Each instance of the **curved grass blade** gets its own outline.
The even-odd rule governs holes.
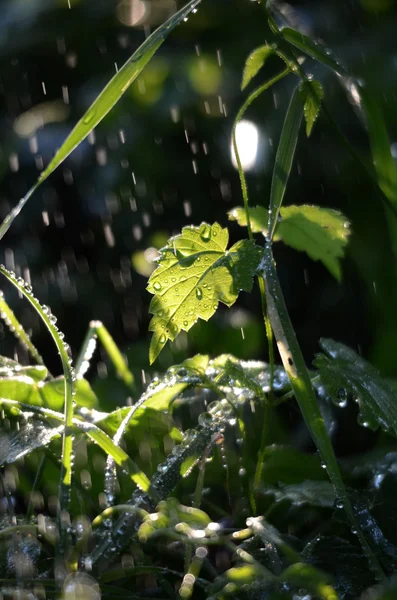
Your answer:
[[[29,336],[17,319],[14,313],[5,300],[3,292],[0,291],[0,316],[5,322],[14,334],[28,350],[32,357],[36,360],[37,364],[45,366],[43,359],[31,341]]]
[[[345,68],[330,54],[329,50],[319,43],[314,41],[307,36],[289,27],[285,27],[278,31],[285,40],[303,52],[329,68],[337,74],[345,76],[348,74]]]
[[[283,200],[288,180],[291,170],[303,114],[302,89],[300,84],[294,90],[284,123],[277,152],[273,173],[270,196],[268,236],[268,240],[272,240],[278,220],[279,213]]]
[[[169,34],[187,15],[197,7],[201,0],[191,0],[188,4],[169,19],[148,37],[145,41],[127,61],[106,86],[79,121],[55,155],[34,185],[5,219],[0,227],[0,241],[33,193],[89,134],[108,113],[113,107],[140,73],[153,56]]]
[[[275,266],[270,243],[267,242],[265,258],[258,274],[264,278],[270,319],[284,368],[288,376],[301,412],[326,468],[331,481],[349,519],[356,532],[363,550],[374,573],[379,580],[384,580],[385,576],[356,519],[334,452],[312,385],[285,303]]]
[[[126,471],[137,486],[144,491],[148,491],[151,484],[145,474],[120,447],[116,445],[110,437],[101,429],[93,423],[86,422],[80,418],[74,418],[69,429],[71,434],[76,431],[83,433],[99,446],[108,456],[111,456],[115,463]],[[0,403],[18,408],[25,412],[30,412],[36,414],[42,418],[51,419],[65,424],[65,417],[60,413],[51,409],[29,404],[15,400],[4,398],[0,398]],[[52,438],[35,446],[36,448],[47,445]],[[57,427],[54,437],[60,433]]]
[[[49,310],[46,311],[32,293],[31,286],[23,283],[23,280],[16,278],[15,274],[8,270],[2,265],[0,265],[0,273],[6,277],[10,283],[16,287],[30,303],[46,326],[54,341],[61,359],[64,376],[64,392],[65,396],[64,411],[65,426],[62,443],[62,459],[59,506],[59,514],[68,510],[70,498],[72,471],[73,437],[70,431],[73,421],[73,400],[75,376],[68,353],[68,348],[64,342],[61,334],[55,324],[56,320]]]

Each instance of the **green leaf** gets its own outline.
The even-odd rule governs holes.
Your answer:
[[[301,483],[286,485],[281,485],[279,489],[270,489],[269,492],[273,494],[277,501],[289,500],[294,505],[299,506],[303,504],[307,504],[314,506],[329,508],[333,508],[336,499],[334,489],[332,485],[329,481],[316,481],[306,480]]]
[[[0,240],[2,238],[27,201],[33,193],[89,134],[103,119],[113,107],[141,72],[173,29],[187,17],[191,11],[195,9],[201,0],[192,0],[151,34],[126,62],[110,81],[81,118],[41,175],[37,182],[15,208],[6,218],[0,227]]]
[[[167,413],[143,406],[135,411],[132,418],[129,421],[123,436],[126,440],[129,436],[136,443],[144,439],[153,438],[162,441],[166,433],[173,439],[178,442],[182,441],[183,437],[181,433],[174,425],[171,416]],[[105,430],[112,438],[118,430],[120,425],[131,409],[131,407],[125,407],[112,412],[100,421],[96,421],[96,425]]]
[[[63,409],[65,397],[65,382],[64,377],[59,377],[43,383],[42,376],[46,374],[46,369],[41,367],[25,367],[18,371],[17,375],[9,377],[2,377],[0,380],[0,398],[19,401],[29,405],[40,406],[58,411]],[[74,398],[77,405],[92,408],[97,406],[98,401],[88,382],[84,379],[80,379],[76,381],[76,394]],[[34,375],[41,377],[33,379]]]
[[[391,144],[387,128],[381,106],[378,98],[373,95],[367,88],[356,84],[355,89],[359,96],[363,108],[365,112],[366,122],[371,146],[373,161],[377,176],[380,188],[388,199],[393,203],[397,203],[397,169],[396,164],[391,152]]]
[[[269,215],[269,239],[272,240],[277,223],[279,214],[292,166],[295,151],[298,139],[299,131],[303,113],[303,105],[300,90],[300,84],[294,90],[282,129],[274,167],[270,194]]]
[[[274,237],[274,241],[282,240],[286,244],[299,251],[305,251],[312,260],[320,260],[335,278],[339,281],[341,276],[340,260],[343,256],[350,232],[349,223],[340,211],[307,205],[297,206],[292,205],[287,207],[282,207],[280,211],[282,219],[277,224]],[[267,234],[267,226],[268,214],[265,208],[258,206],[250,208],[251,228],[254,233],[261,232],[265,237]],[[235,220],[242,226],[246,226],[245,208],[237,207],[228,213],[230,219]]]
[[[304,103],[304,115],[306,123],[306,134],[308,138],[316,121],[320,110],[322,98],[323,100],[324,92],[322,86],[318,81],[313,80],[311,81],[303,81],[300,88]]]
[[[349,392],[358,401],[360,412],[358,420],[359,424],[375,430],[380,426],[384,430],[397,436],[397,392],[379,373],[372,365],[357,355],[353,350],[342,344],[329,339],[320,339],[320,345],[325,354],[317,355],[313,364],[318,368],[321,380],[334,402],[340,405],[344,405]]]
[[[168,340],[174,340],[181,330],[188,331],[199,318],[208,321],[215,312],[220,301],[230,307],[236,300],[240,290],[250,291],[252,287],[253,277],[260,260],[262,250],[246,239],[234,245],[230,250],[226,251],[229,235],[227,229],[223,229],[217,222],[212,225],[204,223],[197,227],[184,227],[182,233],[170,239],[168,245],[160,250],[159,266],[150,277],[147,290],[154,295],[149,308],[153,316],[148,329],[153,332],[149,355],[152,364]]]
[[[290,485],[298,484],[304,481],[309,480],[323,481],[327,479],[327,475],[322,468],[320,458],[316,455],[304,453],[297,450],[292,447],[274,444],[267,447],[264,456],[262,474],[262,480],[267,484],[276,485],[280,482]]]
[[[316,60],[320,62],[329,68],[337,74],[343,75],[347,75],[345,68],[332,56],[329,50],[324,47],[322,43],[317,43],[307,36],[289,27],[285,27],[280,31],[285,40]]]
[[[330,583],[331,578],[328,574],[321,572],[313,566],[305,563],[295,563],[287,568],[281,575],[281,579],[286,583],[306,590],[321,600],[338,600],[338,596],[334,588]]]
[[[268,45],[264,45],[254,50],[248,57],[245,63],[242,80],[241,89],[244,90],[250,82],[257,74],[264,65],[267,59],[270,55],[274,54],[274,48]]]

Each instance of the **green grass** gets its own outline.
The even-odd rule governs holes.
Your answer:
[[[394,575],[397,565],[397,537],[395,531],[397,400],[396,383],[385,379],[372,365],[342,344],[325,338],[310,370],[306,366],[283,296],[273,256],[273,242],[281,241],[323,263],[337,280],[341,280],[341,264],[351,226],[342,213],[310,205],[282,207],[304,118],[308,137],[326,100],[321,85],[307,76],[299,56],[301,51],[340,75],[342,67],[318,43],[289,28],[279,29],[266,8],[267,22],[278,43],[250,54],[244,72],[244,89],[274,52],[288,67],[250,94],[238,113],[232,133],[244,206],[230,211],[229,218],[248,230],[248,237],[228,248],[229,231],[215,222],[186,227],[160,250],[158,264],[148,281],[148,291],[152,294],[150,363],[154,363],[168,342],[189,331],[198,319],[210,320],[221,303],[232,307],[241,291],[252,292],[254,279],[258,280],[264,324],[263,337],[269,348],[270,363],[240,360],[226,352],[220,356],[197,355],[173,366],[144,386],[139,386],[126,359],[102,323],[92,321],[75,362],[49,308],[41,305],[30,286],[2,266],[0,272],[32,306],[52,337],[63,368],[63,377],[52,377],[28,335],[1,295],[0,314],[36,363],[24,365],[0,356],[1,429],[0,434],[1,482],[4,504],[0,533],[1,589],[2,597],[102,598],[227,598],[283,600],[390,599],[397,593]],[[268,206],[250,207],[248,186],[239,157],[235,133],[237,124],[257,97],[284,78],[299,79],[292,93],[276,154]],[[31,195],[110,110],[154,54],[170,31],[198,4],[193,0],[148,38],[92,104],[33,187],[0,226],[1,239]],[[395,169],[381,108],[364,90],[362,106],[368,123],[374,169],[364,164],[370,181],[376,181],[387,207],[395,202]],[[330,438],[334,422],[344,420],[343,411],[356,411],[359,427],[381,432],[377,449],[359,457],[338,461]],[[98,341],[111,366],[108,388],[90,385],[90,365]],[[124,388],[125,405],[113,411],[105,410],[108,392],[117,376]],[[281,365],[274,360],[273,337],[276,342]],[[395,215],[387,212],[393,232]],[[285,416],[294,410],[294,424]]]

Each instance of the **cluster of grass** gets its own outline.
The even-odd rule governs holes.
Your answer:
[[[282,60],[283,70],[251,93],[237,115],[232,135],[241,184],[243,204],[228,213],[249,235],[229,248],[229,231],[217,223],[186,227],[160,250],[158,265],[149,280],[152,341],[149,356],[153,364],[168,341],[189,330],[198,319],[209,320],[221,303],[231,307],[241,291],[250,292],[256,280],[261,295],[265,335],[269,350],[269,363],[242,361],[227,353],[217,357],[197,355],[171,368],[141,389],[107,329],[99,322],[91,322],[81,351],[75,361],[50,309],[40,304],[29,284],[2,266],[0,271],[37,313],[52,337],[63,367],[63,377],[52,378],[40,355],[2,296],[0,300],[1,316],[30,353],[33,365],[22,365],[9,358],[0,357],[2,527],[0,531],[0,592],[4,598],[61,598],[68,599],[131,598],[256,598],[282,600],[384,599],[396,597],[397,585],[393,578],[397,561],[397,539],[394,524],[397,455],[392,440],[397,434],[397,393],[395,386],[356,353],[339,342],[324,338],[310,370],[305,363],[284,301],[272,252],[273,243],[281,241],[321,262],[338,281],[341,277],[341,264],[351,225],[340,212],[315,206],[282,206],[303,120],[308,138],[322,109],[367,176],[379,189],[393,235],[397,194],[397,174],[382,113],[368,90],[319,44],[286,25],[281,30],[266,6],[264,16],[278,43],[254,49],[246,61],[241,87],[249,86],[267,60]],[[278,143],[268,207],[250,207],[248,189],[236,142],[236,126],[252,103],[285,76],[297,80]],[[169,34],[199,3],[193,0],[153,33],[117,73],[76,126],[34,186],[0,225],[1,239],[33,193],[113,107]],[[306,74],[302,55],[328,66],[341,80],[366,118],[375,168],[369,167],[349,144],[328,113],[321,84]],[[357,460],[337,461],[329,435],[344,411],[358,410],[358,425],[382,432],[377,449]],[[98,341],[125,388],[125,407],[105,412],[107,389],[92,387],[85,377]],[[273,355],[276,341],[281,366]],[[295,420],[290,417],[291,406],[296,408]]]

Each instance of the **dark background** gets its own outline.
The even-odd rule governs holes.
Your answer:
[[[250,0],[203,0],[197,12],[171,34],[142,75],[90,137],[65,162],[35,194],[0,244],[0,260],[30,281],[39,300],[51,308],[76,355],[91,319],[102,319],[137,373],[148,370],[148,308],[151,297],[145,290],[153,248],[161,246],[184,225],[206,221],[228,225],[226,211],[242,203],[238,175],[231,162],[230,137],[233,120],[247,93],[239,90],[244,59],[254,47],[272,39],[262,9]],[[178,0],[71,0],[70,10],[66,0],[1,0],[0,13],[0,213],[2,219],[34,182],[38,175],[100,90],[149,33],[182,5]],[[353,232],[343,264],[343,282],[337,284],[321,264],[311,262],[304,254],[277,246],[276,255],[280,277],[297,334],[309,364],[316,350],[319,336],[328,336],[357,348],[387,375],[397,376],[396,270],[381,196],[367,175],[344,148],[329,122],[321,115],[310,140],[305,139],[303,129],[285,203],[313,204],[340,209],[352,222]],[[372,88],[385,113],[392,142],[396,135],[397,6],[392,0],[340,1],[283,3],[294,25],[325,41],[353,72]],[[193,353],[232,353],[240,357],[266,359],[266,345],[257,290],[251,295],[242,294],[235,309],[219,311],[210,323],[200,323],[163,353],[155,367],[161,370]],[[247,173],[251,204],[267,205],[275,150],[294,80],[290,77],[256,102],[245,118],[254,121],[266,143],[254,171]],[[352,145],[370,162],[368,140],[365,127],[335,75],[308,59],[304,67],[324,84],[326,106]],[[55,373],[60,372],[56,353],[36,314],[3,282],[6,297]],[[1,329],[1,354],[26,359],[26,354],[9,332]],[[264,81],[281,67],[273,58],[255,82]],[[230,223],[231,241],[246,233]],[[148,11],[141,25],[133,24],[145,6]]]

